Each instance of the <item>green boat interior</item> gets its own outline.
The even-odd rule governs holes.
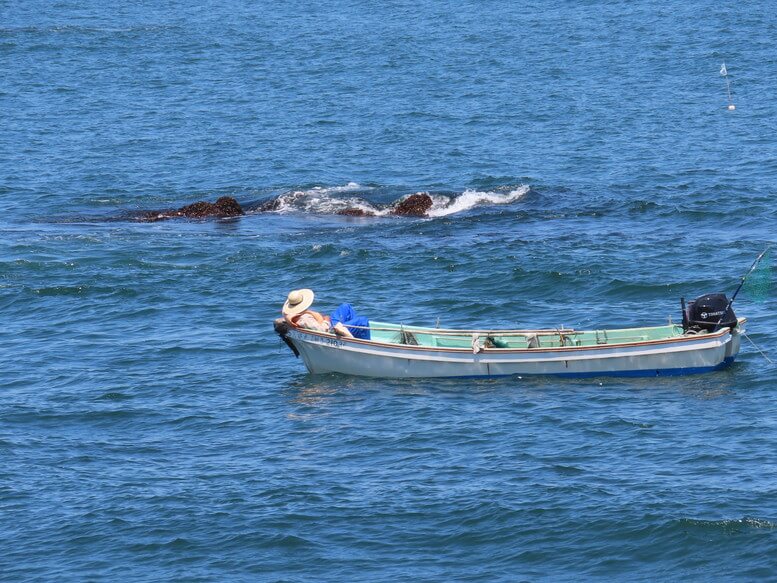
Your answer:
[[[531,331],[467,331],[445,330],[408,326],[372,321],[370,325],[371,340],[383,343],[432,347],[472,349],[475,341],[480,347],[491,349],[517,349],[540,348],[576,347],[626,344],[675,338],[684,336],[683,326],[671,324],[664,326],[624,329],[578,331],[570,329]]]

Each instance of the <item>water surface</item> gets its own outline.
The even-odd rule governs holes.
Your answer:
[[[777,566],[777,406],[773,368],[745,341],[739,362],[725,372],[693,377],[645,379],[378,380],[307,375],[270,326],[290,288],[312,287],[324,312],[347,300],[371,318],[423,325],[603,327],[656,324],[679,319],[679,298],[734,289],[738,278],[777,230],[775,25],[770,5],[727,2],[630,3],[362,2],[228,2],[200,7],[185,2],[117,4],[68,0],[0,5],[0,109],[0,191],[5,209],[0,221],[0,457],[0,571],[8,580],[392,580],[769,579]],[[237,220],[141,223],[127,218],[137,210],[169,208],[225,195],[236,197],[250,212]],[[417,191],[435,196],[433,218],[347,218],[334,213],[353,203],[376,209]],[[749,335],[768,355],[777,356],[775,302],[741,295],[734,307],[749,320]],[[726,61],[737,109],[729,113],[719,66]],[[282,202],[275,213],[254,210],[270,199]]]

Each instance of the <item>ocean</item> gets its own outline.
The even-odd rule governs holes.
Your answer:
[[[375,320],[448,327],[627,327],[680,321],[680,298],[733,290],[758,253],[775,241],[777,178],[777,24],[772,3],[662,2],[329,1],[101,2],[93,0],[0,2],[0,201],[0,579],[11,581],[387,581],[774,580],[777,569],[777,405],[775,369],[757,350],[777,359],[775,294],[740,293],[733,308],[748,319],[749,338],[732,368],[704,375],[660,378],[391,380],[308,374],[271,328],[290,289],[312,287],[320,312],[346,301]],[[140,213],[173,208],[233,196],[247,212],[239,218],[143,222]],[[428,192],[434,205],[426,218],[391,216],[394,201]],[[727,110],[725,63],[736,110]],[[346,207],[368,211],[376,216],[342,216]]]

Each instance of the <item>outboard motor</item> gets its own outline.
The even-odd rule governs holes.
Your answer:
[[[683,327],[685,331],[692,330],[698,331],[703,330],[712,332],[725,327],[733,328],[739,323],[725,293],[713,293],[700,296],[686,305],[683,299]]]

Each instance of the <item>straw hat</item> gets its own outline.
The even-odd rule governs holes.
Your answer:
[[[297,290],[294,290],[289,293],[287,299],[282,308],[282,313],[286,316],[293,316],[301,313],[307,309],[312,305],[314,298],[314,292],[310,289],[301,289]]]

